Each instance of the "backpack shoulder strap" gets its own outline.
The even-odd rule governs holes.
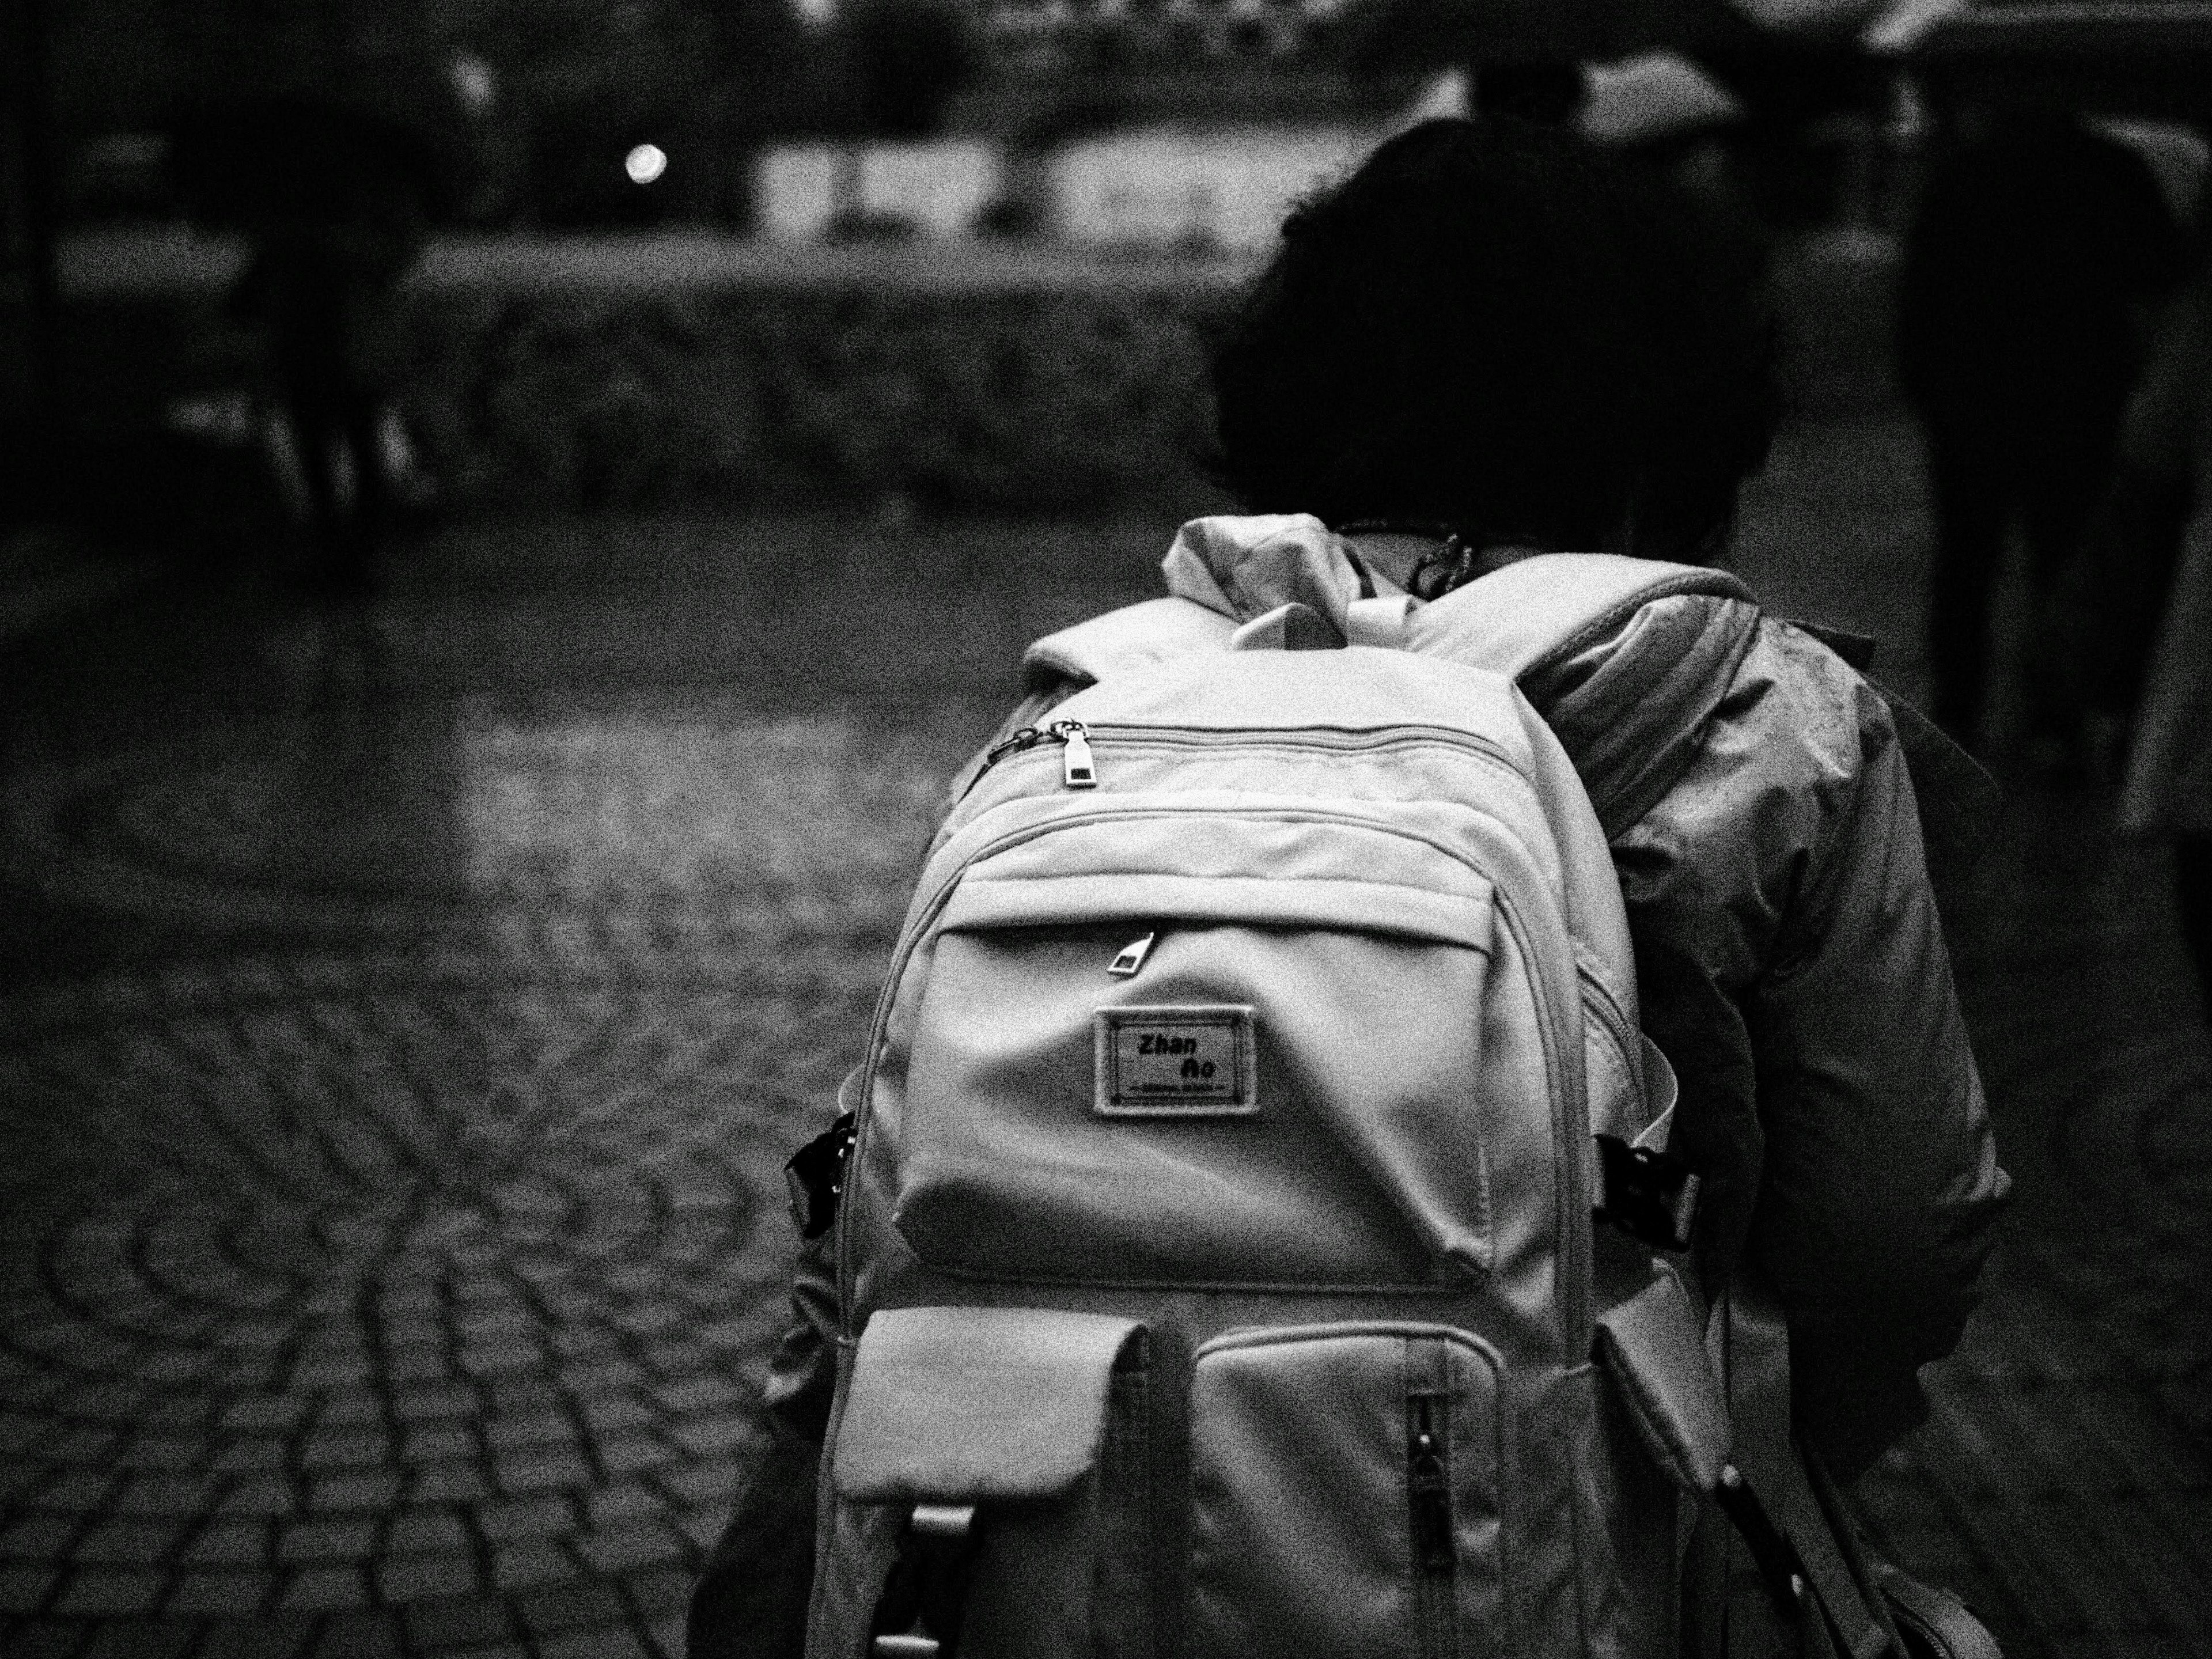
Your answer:
[[[1607,554],[1549,554],[1516,561],[1408,615],[1407,645],[1410,648],[1497,672],[1517,682],[1547,660],[1564,658],[1619,629],[1639,608],[1656,599],[1680,594],[1701,594],[1756,603],[1749,589],[1738,578],[1722,571]]]
[[[1162,664],[1199,651],[1226,649],[1237,625],[1232,620],[1188,599],[1170,597],[1150,599],[1116,609],[1041,638],[1027,647],[1023,659],[1024,684],[1031,690],[1061,679],[1094,683],[1115,672]]]

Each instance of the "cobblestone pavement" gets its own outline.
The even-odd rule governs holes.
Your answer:
[[[1001,711],[1022,641],[1148,587],[1160,525],[924,530],[666,524],[444,536],[412,550],[365,624],[341,623],[255,586],[158,590],[0,661],[0,1654],[672,1656],[687,1581],[749,1451],[738,1406],[778,1313],[781,1156],[815,1122],[855,1048],[938,788]],[[2205,1304],[2211,1062],[2148,853],[2111,846],[2091,799],[2024,793],[1954,921],[1961,975],[2021,1200],[1968,1348],[1937,1376],[1937,1416],[1866,1483],[1870,1518],[1904,1555],[1968,1593],[2020,1656],[2209,1652]],[[1911,446],[1881,423],[1796,434],[1748,518],[1744,566],[1780,608],[1908,639],[1917,605]]]
[[[363,628],[238,588],[166,593],[42,643],[9,667],[0,870],[14,923],[0,949],[0,1105],[9,1156],[0,1173],[0,1650],[9,1654],[673,1654],[688,1578],[722,1520],[744,1446],[738,1405],[778,1310],[784,1152],[817,1119],[861,1037],[884,953],[943,781],[1001,712],[1020,639],[1111,601],[1158,556],[1158,528],[1065,535],[1041,578],[988,599],[975,560],[1015,558],[1015,539],[656,526],[650,538],[568,532],[420,549]],[[778,566],[808,592],[771,597]]]

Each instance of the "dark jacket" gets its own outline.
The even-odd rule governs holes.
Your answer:
[[[1749,1271],[1773,1290],[1790,1322],[1798,1427],[1837,1473],[1855,1474],[1925,1415],[1916,1370],[1959,1341],[2007,1187],[1955,995],[1923,846],[1920,805],[1889,701],[1819,639],[1742,599],[1698,593],[1656,599],[1600,635],[1533,658],[1517,681],[1573,759],[1613,846],[1637,953],[1643,1024],[1681,1079],[1677,1144],[1706,1182],[1697,1259],[1711,1291]],[[1202,520],[1186,528],[1165,562],[1170,591],[1243,622],[1291,600],[1339,613],[1364,584],[1390,592],[1411,569],[1404,538],[1338,539],[1312,519]]]
[[[1612,639],[1533,672],[1522,684],[1589,780],[1601,787],[1602,753],[1662,754],[1671,775],[1650,808],[1607,828],[1636,946],[1643,1024],[1682,1079],[1677,1145],[1707,1183],[1697,1259],[1709,1288],[1752,1271],[1771,1286],[1789,1319],[1797,1427],[1838,1473],[1856,1473],[1926,1413],[1916,1370],[1952,1351],[1961,1335],[2008,1182],[1997,1164],[1984,1097],[1961,1020],[1926,863],[1915,791],[1892,712],[1882,696],[1814,637],[1739,601],[1681,596],[1650,605]],[[1682,670],[1709,664],[1702,684]]]

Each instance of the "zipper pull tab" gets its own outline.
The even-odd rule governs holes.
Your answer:
[[[1106,969],[1109,976],[1122,978],[1133,977],[1142,967],[1157,938],[1157,933],[1149,933],[1124,947]]]
[[[1086,729],[1080,721],[1065,720],[1054,724],[1049,730],[1062,739],[1065,745],[1063,758],[1063,781],[1066,787],[1087,789],[1097,787],[1095,765]]]

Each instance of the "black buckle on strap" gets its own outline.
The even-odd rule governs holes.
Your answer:
[[[812,1241],[828,1232],[835,1222],[842,1198],[848,1163],[857,1136],[855,1115],[849,1112],[840,1115],[830,1128],[807,1143],[786,1163],[785,1172],[793,1218],[803,1238]]]
[[[927,1504],[915,1504],[872,1620],[870,1659],[955,1659],[977,1546],[975,1505]]]
[[[1593,1136],[1599,1152],[1600,1197],[1594,1213],[1652,1248],[1678,1252],[1689,1249],[1700,1182],[1684,1160],[1671,1154],[1638,1147],[1612,1135]]]

